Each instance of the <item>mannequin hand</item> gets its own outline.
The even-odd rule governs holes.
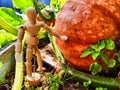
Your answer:
[[[16,52],[15,54],[15,58],[17,62],[21,62],[22,60],[22,58],[21,53]]]
[[[68,40],[68,37],[66,36],[60,36],[60,39],[64,41]]]

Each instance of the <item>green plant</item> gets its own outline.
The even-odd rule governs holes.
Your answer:
[[[11,24],[6,21],[4,20],[6,19],[0,18],[0,22],[1,20],[0,25],[1,29],[3,29],[10,33],[14,35],[17,35],[18,30],[17,29],[16,27],[15,27]]]
[[[95,90],[109,90],[106,88],[100,87],[96,87]]]
[[[6,77],[1,77],[0,79],[1,83],[5,83],[9,81],[4,78]],[[0,62],[0,70],[2,68],[3,64],[4,63]]]
[[[89,85],[93,82],[90,80],[86,81],[88,82],[83,82],[83,86],[87,87],[85,88],[89,87]]]
[[[24,81],[24,85],[27,90],[42,90],[42,87],[39,87],[37,86],[38,87],[30,86],[28,81]]]
[[[80,82],[76,82],[75,85],[77,88],[80,84]]]
[[[18,29],[17,29],[19,25],[23,23],[24,21],[21,16],[20,16],[16,14],[14,9],[10,8],[0,7],[0,39],[1,37],[0,42],[0,48],[1,48],[13,40],[15,40],[17,35]]]
[[[23,14],[24,13],[26,12],[26,8],[31,7],[33,7],[33,0],[18,0],[20,1],[16,0],[12,0],[13,4],[15,7],[16,8],[21,10]]]
[[[11,42],[11,41],[16,39],[16,36],[13,35],[9,33],[4,30],[0,30],[0,39],[1,37],[0,42],[0,48],[4,47],[6,45]]]
[[[94,64],[93,62],[90,66],[90,70],[92,71],[92,75],[94,75],[101,71],[102,71],[102,65],[101,65],[96,62]]]
[[[47,75],[47,81],[49,85],[49,89],[52,90],[58,90],[58,85],[64,85],[64,82],[61,80],[60,79],[56,74],[55,76],[50,73],[50,74]]]
[[[60,61],[60,62],[65,64],[65,60],[62,54],[58,48],[58,47],[55,42],[55,37],[49,34],[49,37],[54,50],[55,54]]]
[[[24,21],[21,16],[17,14],[15,10],[11,8],[1,7],[0,10],[0,18],[3,18],[4,20],[12,25],[17,28],[18,26],[24,23]]]
[[[80,81],[81,82],[83,82],[88,81],[87,85],[86,86],[90,83],[89,82],[89,79],[91,83],[92,82],[90,85],[93,87],[104,87],[108,89],[109,90],[119,90],[120,82],[120,80],[118,79],[107,77],[105,77],[97,75],[92,75],[88,73],[83,72],[75,69],[73,67],[69,67],[68,69],[67,67],[67,73],[72,76],[73,79],[76,79]]]
[[[51,20],[55,19],[56,15],[55,10],[50,10],[52,11],[47,10],[45,5],[43,3],[36,1],[38,0],[33,0],[33,3],[36,10],[40,16],[42,18],[47,21],[51,21]],[[48,17],[47,17],[40,11],[44,9],[47,13],[48,12],[50,16]]]
[[[58,12],[66,1],[67,0],[51,0],[50,5],[52,7],[56,8],[57,12]]]
[[[1,61],[0,63],[0,68],[1,68],[3,64],[2,63]]]
[[[80,57],[81,58],[83,58],[89,55],[91,55],[93,59],[93,60],[97,60],[95,61],[100,60],[101,57],[102,59],[105,63],[107,65],[108,65],[109,68],[111,68],[115,66],[116,64],[116,60],[113,59],[109,60],[107,54],[106,50],[114,50],[115,49],[115,45],[114,41],[110,38],[108,38],[100,41],[96,44],[92,45],[84,51]],[[92,63],[90,66],[90,70],[92,71],[92,75],[93,73],[94,75],[101,71],[102,71],[102,65],[96,62]],[[118,56],[118,53],[115,54]]]
[[[115,56],[117,56],[119,63],[120,61],[120,49],[116,54],[115,52]]]
[[[0,42],[0,48],[1,48],[13,40],[15,40],[17,35],[18,29],[18,28],[22,23],[23,25],[25,21],[20,15],[16,14],[15,9],[3,7],[0,7],[0,31],[1,29],[0,34],[0,39],[1,37]],[[34,6],[33,1],[36,1],[34,0],[28,0],[30,1],[25,0],[21,0],[17,1],[18,0],[12,0],[14,7],[19,9],[22,10],[22,13],[25,13],[26,9],[26,8],[31,7],[33,7]],[[41,30],[38,34],[39,38],[45,38],[47,37],[47,33],[43,30]],[[3,33],[5,29],[6,33],[5,32],[3,36]],[[22,5],[21,3],[22,1]]]

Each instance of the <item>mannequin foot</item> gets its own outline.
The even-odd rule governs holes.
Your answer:
[[[30,86],[38,86],[36,85],[40,84],[41,79],[41,75],[38,73],[32,73],[32,76],[27,76],[25,77],[28,82],[29,82]]]
[[[40,71],[38,72],[43,71],[47,69],[44,67],[40,68],[37,68],[37,71]]]
[[[30,76],[26,76],[26,80],[30,81],[34,81],[34,77]]]

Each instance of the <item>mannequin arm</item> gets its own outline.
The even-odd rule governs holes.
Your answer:
[[[24,35],[25,31],[25,27],[24,26],[20,26],[18,33],[17,42],[16,41],[15,52],[15,57],[16,61],[20,62],[22,59],[21,53],[22,49],[22,42]]]
[[[55,31],[46,24],[42,22],[40,23],[43,28],[49,33],[60,39],[65,41],[66,40],[69,38],[66,36],[59,35],[58,33],[54,32]]]
[[[25,27],[24,26],[20,26],[19,28],[17,40],[15,50],[15,52],[20,53],[21,53],[22,49],[22,42],[24,35],[25,31]]]

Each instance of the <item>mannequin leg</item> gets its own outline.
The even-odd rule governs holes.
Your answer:
[[[27,46],[26,55],[26,66],[27,76],[30,77],[32,76],[32,60],[31,62],[32,58],[33,50],[33,46],[29,45]]]
[[[43,63],[40,52],[37,46],[36,46],[35,50],[36,48],[36,53],[38,66],[37,71],[42,71],[46,69],[43,67]]]
[[[25,52],[27,52],[26,57],[26,68],[27,74],[26,79],[29,83],[30,86],[35,86],[39,85],[39,84],[41,80],[41,75],[39,73],[33,72],[32,71],[32,60],[31,62],[32,59],[33,51],[35,47],[35,46],[28,45],[27,51]]]

